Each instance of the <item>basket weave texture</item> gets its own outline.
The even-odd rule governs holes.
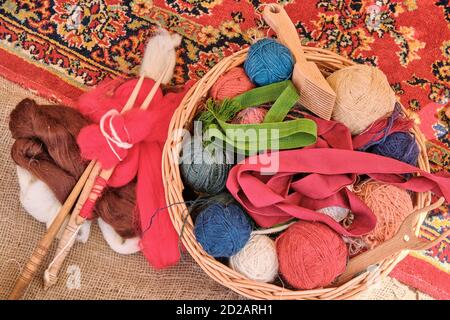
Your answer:
[[[182,192],[184,188],[179,169],[179,159],[182,143],[182,136],[174,134],[180,129],[190,128],[195,115],[199,112],[203,101],[212,86],[222,74],[234,67],[242,65],[246,58],[248,49],[244,49],[223,59],[217,64],[200,80],[191,88],[175,112],[170,124],[168,138],[164,147],[162,166],[168,209],[174,226],[187,250],[204,271],[213,279],[225,286],[244,296],[255,299],[349,299],[363,291],[373,284],[381,277],[385,276],[407,255],[408,251],[403,251],[381,262],[376,272],[366,272],[354,278],[341,286],[307,290],[293,290],[277,285],[253,281],[236,272],[207,254],[196,240],[193,230],[193,222],[191,217],[185,217],[188,211],[185,205]],[[305,54],[308,61],[315,62],[321,71],[326,76],[339,69],[355,64],[355,63],[328,50],[309,47],[304,47]],[[414,135],[421,151],[419,156],[418,165],[424,171],[430,172],[424,137],[415,124],[411,131]],[[420,209],[430,204],[431,196],[429,192],[413,194],[414,209]],[[418,220],[418,227],[422,224],[425,214]],[[411,117],[407,110],[404,110],[405,114]]]

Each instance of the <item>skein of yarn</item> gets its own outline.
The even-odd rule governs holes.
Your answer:
[[[31,172],[36,178],[45,182],[54,193],[59,202],[63,203],[80,177],[88,163],[81,158],[76,141],[76,137],[81,128],[89,123],[79,112],[72,108],[63,106],[41,105],[30,99],[23,99],[10,114],[9,128],[15,141],[11,149],[11,156],[15,163]]]
[[[400,227],[403,221],[413,210],[413,205],[411,197],[406,190],[397,187],[389,184],[385,184],[373,181],[368,181],[355,189],[355,193],[362,199],[373,212],[377,218],[377,222],[373,231],[363,237],[364,241],[372,248],[394,236]]]
[[[226,98],[233,98],[241,94],[254,88],[255,86],[250,80],[242,67],[234,67],[224,74],[220,76],[210,90],[210,96],[215,100],[222,100]]]
[[[194,233],[197,240],[208,254],[214,257],[230,257],[240,251],[249,240],[252,228],[249,220],[240,206],[234,203],[226,205],[219,202],[213,202],[202,210],[198,215],[195,222]]]
[[[417,165],[418,157],[420,152],[419,147],[414,136],[412,134],[405,132],[397,132],[391,134],[385,138],[383,142],[375,145],[367,150],[369,152],[388,157],[416,166]]]
[[[261,107],[250,107],[244,109],[237,114],[233,119],[231,123],[234,124],[255,124],[262,123],[267,113],[267,110]]]
[[[278,259],[276,251],[275,243],[272,239],[265,235],[253,234],[245,246],[236,254],[230,257],[230,267],[248,278],[252,280],[266,283],[274,281],[278,273]]]
[[[17,171],[20,189],[20,201],[25,210],[38,221],[46,223],[48,229],[61,207],[61,204],[46,184],[32,175],[28,170],[17,166]],[[110,224],[106,223],[103,219],[99,218],[97,221],[104,238],[112,250],[120,254],[131,254],[139,251],[140,249],[138,244],[140,237],[138,236],[131,238],[124,238],[118,234]],[[76,240],[85,244],[90,236],[91,225],[91,221],[85,221],[82,225],[76,236]],[[69,217],[67,217],[66,221],[60,231],[64,230],[65,226],[68,221]],[[105,206],[105,200],[100,203]],[[112,204],[117,203],[117,201],[112,201]],[[59,238],[61,234],[57,236]]]
[[[29,172],[36,179],[42,183],[33,184],[35,191],[39,192],[31,198],[53,199],[49,196],[44,196],[45,189],[43,185],[47,186],[53,193],[59,204],[63,203],[81,175],[87,164],[80,156],[80,151],[76,143],[76,138],[81,128],[89,123],[77,110],[68,107],[55,105],[37,105],[35,101],[26,99],[19,103],[11,113],[9,126],[12,135],[16,140],[11,149],[11,156],[16,164]],[[121,188],[107,188],[97,203],[95,209],[95,215],[101,217],[114,228],[119,235],[125,238],[130,238],[140,235],[139,219],[135,213],[135,181]],[[31,204],[27,201],[27,210],[33,208],[33,212],[38,215],[37,210],[45,210],[36,208],[39,202]],[[42,206],[47,206],[55,208],[55,204],[42,203]],[[45,212],[40,219],[50,220]],[[32,195],[27,192],[28,198],[21,197],[26,200]]]
[[[337,70],[326,79],[336,94],[336,101],[332,116],[333,119],[341,122],[347,126],[353,135],[361,133],[375,121],[380,118],[385,116],[394,110],[395,102],[395,95],[389,84],[387,79],[383,72],[377,68],[364,65],[356,65]]]
[[[195,191],[210,194],[217,194],[224,190],[229,171],[231,168],[231,164],[227,163],[226,155],[224,151],[216,146],[216,148],[211,144],[206,148],[203,147],[203,142],[201,138],[195,137],[185,141],[182,151],[180,170],[185,182]]]
[[[289,79],[292,74],[294,64],[294,60],[290,51],[287,47],[272,39],[265,38],[258,41],[251,46],[248,52],[247,58],[244,64],[244,68],[246,73],[252,82],[258,86],[262,86]]]
[[[295,288],[300,289],[312,289],[322,287],[328,285],[338,276],[345,271],[348,255],[347,248],[341,237],[326,225],[316,222],[298,221],[290,227],[276,239],[276,246],[278,255],[280,272],[284,279]]]

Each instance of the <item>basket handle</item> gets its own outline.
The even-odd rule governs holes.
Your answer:
[[[306,62],[299,37],[296,28],[287,13],[281,5],[275,4],[270,4],[265,7],[263,13],[263,17],[269,26],[274,30],[278,37],[281,43],[288,47],[294,56],[297,63]]]

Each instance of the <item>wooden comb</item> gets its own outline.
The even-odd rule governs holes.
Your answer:
[[[332,285],[340,285],[345,283],[362,272],[366,271],[368,267],[376,264],[396,253],[402,250],[424,250],[433,247],[450,235],[450,230],[448,230],[437,238],[431,241],[423,240],[416,236],[416,232],[417,222],[420,215],[437,208],[443,204],[445,198],[441,198],[433,204],[422,209],[416,211],[407,216],[396,235],[394,237],[371,250],[365,252],[351,259],[350,260],[344,273],[338,277],[337,281]]]
[[[300,94],[300,98],[299,102],[306,108],[321,118],[328,120],[331,118],[332,112],[335,104],[336,96],[335,92],[330,86],[320,71],[315,63],[306,60],[296,28],[290,19],[283,7],[277,4],[272,4],[265,6],[263,13],[264,19],[268,24],[276,33],[280,42],[289,48],[295,59],[295,64],[292,77],[293,82]]]

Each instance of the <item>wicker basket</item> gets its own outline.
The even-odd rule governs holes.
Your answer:
[[[196,240],[193,231],[193,222],[190,216],[186,219],[186,205],[179,205],[169,206],[169,211],[174,227],[181,236],[181,240],[193,258],[210,277],[223,285],[244,296],[255,299],[347,299],[353,297],[368,287],[379,276],[385,276],[408,254],[406,250],[380,263],[379,272],[373,273],[367,272],[360,275],[340,286],[311,290],[295,291],[272,284],[256,282],[248,279],[207,254]],[[219,77],[230,69],[243,63],[246,57],[248,49],[244,49],[224,59],[215,66],[200,80],[189,91],[174,114],[169,127],[169,134],[164,148],[162,166],[166,195],[167,205],[184,202],[182,192],[184,188],[179,169],[179,157],[181,149],[181,137],[176,137],[170,133],[178,129],[189,128],[192,121],[201,106],[201,102],[208,94],[209,90]],[[316,48],[305,47],[304,50],[308,60],[316,63],[325,76],[337,70],[355,63],[330,51]],[[415,125],[412,132],[415,136],[421,151],[418,163],[420,168],[428,172],[430,170],[424,142],[425,138]],[[415,210],[430,204],[431,198],[430,192],[415,194],[413,198]],[[425,215],[417,222],[420,227]],[[407,115],[412,116],[405,111]]]

